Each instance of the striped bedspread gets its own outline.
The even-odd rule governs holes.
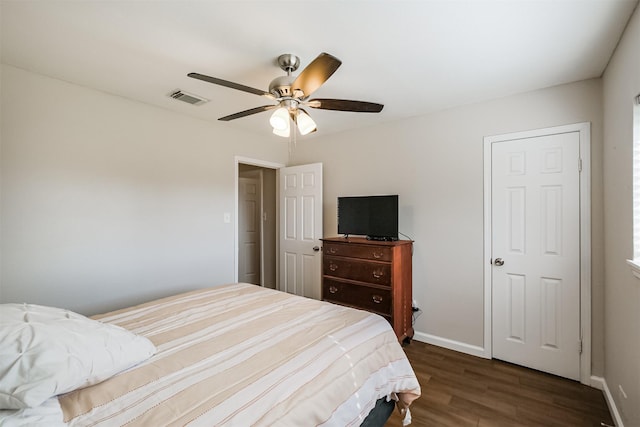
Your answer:
[[[151,359],[102,383],[58,397],[65,421],[72,426],[164,426],[264,425],[301,426],[325,425],[336,426],[359,425],[379,398],[387,396],[398,400],[398,408],[407,408],[420,394],[420,387],[409,363],[387,321],[381,317],[364,312],[246,284],[240,283],[186,293],[94,317],[99,320],[121,326],[149,338],[159,350]]]

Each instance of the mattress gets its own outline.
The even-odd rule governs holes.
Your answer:
[[[359,426],[380,398],[393,399],[409,421],[409,406],[420,394],[420,387],[413,371],[388,322],[381,317],[367,312],[300,297],[248,284],[239,283],[185,293],[97,316],[93,318],[120,326],[150,339],[157,348],[156,354],[138,365],[95,385],[70,392],[43,406],[52,425],[54,420],[66,426],[154,426],[271,425],[294,426]],[[27,410],[16,415],[15,422],[21,417],[38,416]]]

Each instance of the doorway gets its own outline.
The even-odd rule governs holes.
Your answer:
[[[247,271],[260,270],[259,280],[250,274],[248,280],[261,286],[294,293],[313,298],[320,299],[320,277],[322,225],[322,164],[300,165],[286,168],[283,164],[236,156],[235,161],[235,209],[237,219],[234,223],[235,239],[234,278],[237,283],[241,276],[246,277]],[[260,216],[250,215],[247,211],[252,210],[241,206],[241,200],[246,197],[249,206],[255,206],[255,210],[260,212]],[[243,263],[249,263],[257,256],[259,260],[259,267],[243,264],[241,269],[241,258]],[[255,182],[256,190],[244,188],[242,182]],[[248,237],[249,244],[241,244],[244,238],[252,233],[258,234]],[[255,192],[255,197],[245,194]],[[244,224],[240,226],[240,218],[243,218]],[[255,238],[256,245],[251,242]]]
[[[243,171],[245,165],[240,165],[238,204],[238,238],[239,244],[238,257],[238,281],[259,285],[263,284],[263,270],[262,265],[263,247],[263,228],[262,224],[263,212],[263,170],[257,170]]]
[[[487,262],[485,273],[485,355],[580,381],[589,384],[590,376],[590,189],[589,177],[590,123],[577,124],[485,138],[485,251]]]
[[[237,158],[236,196],[237,200],[236,243],[237,254],[236,259],[236,281],[251,283],[273,289],[277,288],[277,194],[276,170],[282,166],[254,160]]]

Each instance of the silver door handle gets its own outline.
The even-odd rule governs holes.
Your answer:
[[[496,258],[494,262],[494,265],[499,266],[505,265],[504,264],[504,260],[501,258]]]
[[[312,248],[314,252],[317,252],[321,249],[317,246],[316,246]]]

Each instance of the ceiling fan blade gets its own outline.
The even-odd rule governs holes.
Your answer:
[[[236,83],[213,77],[197,73],[188,73],[188,77],[219,85],[238,90],[266,97],[272,99],[276,98],[271,94],[262,90]]]
[[[243,111],[223,117],[217,120],[224,121],[228,121],[244,117],[269,110],[274,109],[279,107],[279,105],[266,105],[262,106]]]
[[[342,111],[358,112],[377,113],[383,110],[384,105],[382,104],[367,102],[350,100],[334,99],[312,99],[305,103],[311,108]]]
[[[307,98],[325,82],[340,66],[342,62],[338,59],[331,55],[326,53],[322,53],[317,57],[300,73],[291,86],[292,91],[301,90],[304,94],[303,98]]]

